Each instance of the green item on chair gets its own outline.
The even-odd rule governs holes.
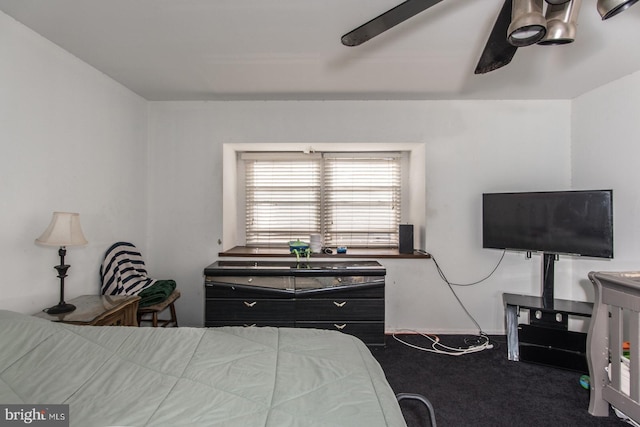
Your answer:
[[[138,294],[141,298],[139,303],[139,307],[146,307],[157,304],[167,299],[176,288],[176,282],[173,280],[158,280],[153,285],[145,289]]]

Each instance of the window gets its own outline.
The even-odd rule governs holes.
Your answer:
[[[245,161],[246,233],[246,245],[261,247],[287,245],[290,240],[307,239],[310,234],[320,233],[321,207],[321,161],[320,156],[244,153],[242,157]]]
[[[375,247],[393,248],[398,246],[398,228],[401,218],[401,153],[242,153],[241,158],[245,163],[245,220],[246,246],[261,247],[286,246],[290,240],[308,240],[310,234],[322,234],[324,246]]]

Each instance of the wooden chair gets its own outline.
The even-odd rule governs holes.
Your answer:
[[[144,260],[134,244],[127,242],[116,242],[106,251],[103,262],[100,268],[101,286],[101,294],[106,295],[141,295],[148,289],[160,285],[159,281],[148,276]],[[175,282],[172,293],[163,301],[150,306],[139,307],[136,315],[139,327],[143,322],[151,322],[153,327],[174,325],[178,327],[176,312],[174,303],[180,296],[180,292],[175,289]],[[162,312],[168,308],[170,312],[170,319],[158,319],[158,314]],[[169,289],[162,287],[161,297],[165,296]],[[150,314],[150,319],[143,318]]]
[[[142,327],[142,322],[151,322],[153,327],[165,327],[172,325],[178,328],[178,324],[174,302],[181,296],[180,291],[174,290],[166,300],[151,306],[144,307],[140,307],[137,312],[138,325]],[[168,308],[170,312],[170,319],[159,319],[158,315],[162,312]],[[145,318],[143,317],[150,315],[150,318]]]

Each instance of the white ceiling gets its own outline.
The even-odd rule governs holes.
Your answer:
[[[358,47],[344,47],[339,40],[342,35],[398,4],[402,0],[0,0],[1,10],[148,100],[322,99],[571,99],[594,88],[640,69],[640,4],[607,21],[601,21],[596,9],[596,0],[583,0],[576,42],[562,46],[532,46],[518,49],[512,64],[485,75],[474,75],[473,71],[504,0],[445,0],[430,9]]]

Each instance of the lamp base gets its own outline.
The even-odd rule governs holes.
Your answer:
[[[73,304],[63,303],[62,304],[58,304],[54,306],[44,310],[47,314],[59,314],[71,312],[75,310],[76,308]]]

